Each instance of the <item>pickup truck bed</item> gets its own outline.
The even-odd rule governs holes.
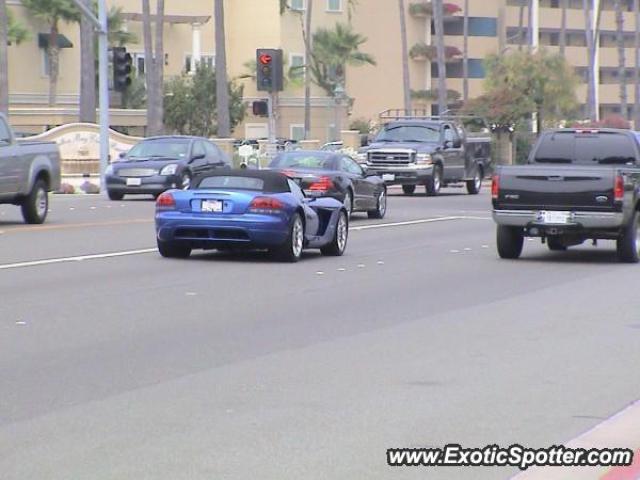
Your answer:
[[[521,254],[523,237],[539,237],[553,250],[562,250],[590,239],[612,239],[618,242],[618,255],[622,261],[635,262],[640,261],[640,238],[638,234],[638,192],[640,188],[640,153],[637,139],[632,132],[621,130],[565,130],[544,132],[534,148],[527,165],[498,167],[492,185],[493,217],[498,226],[498,252],[502,258],[516,258]]]

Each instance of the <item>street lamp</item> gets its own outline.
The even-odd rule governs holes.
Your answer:
[[[340,141],[341,123],[341,106],[346,98],[346,92],[343,85],[341,83],[337,83],[334,89],[335,115],[335,119],[334,124],[335,128],[334,141]]]

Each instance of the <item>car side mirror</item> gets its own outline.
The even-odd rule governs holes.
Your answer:
[[[444,144],[443,145],[444,149],[448,149],[453,148],[453,141],[449,140],[445,140]]]
[[[120,152],[118,156],[120,159],[124,159],[126,156],[126,152]]]
[[[452,142],[452,148],[461,148],[462,144],[462,143],[460,139],[458,139]]]

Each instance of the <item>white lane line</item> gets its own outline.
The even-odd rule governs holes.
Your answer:
[[[40,266],[89,260],[107,259],[112,258],[152,253],[157,252],[156,248],[145,249],[106,253],[48,259],[22,262],[0,265],[0,271],[14,269]],[[349,229],[358,231],[394,227],[405,226],[459,220],[464,220],[468,217],[456,216],[440,217],[400,222],[358,226]],[[364,266],[357,266],[364,269]]]
[[[350,231],[358,231],[374,229],[385,228],[400,226],[414,225],[430,223],[458,220],[466,219],[466,217],[456,216],[450,216],[448,217],[441,217],[408,221],[400,222],[389,223],[385,223],[352,227],[349,228]]]
[[[5,270],[22,268],[40,266],[88,260],[104,259],[111,258],[144,254],[157,252],[157,248],[148,248],[150,249],[145,249],[126,251],[108,253],[69,257],[40,260],[31,261],[0,265],[0,270]]]

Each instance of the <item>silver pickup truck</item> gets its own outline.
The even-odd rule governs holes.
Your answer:
[[[0,204],[12,204],[21,207],[23,217],[26,223],[35,224],[40,224],[44,222],[48,212],[48,192],[59,190],[60,186],[60,156],[58,148],[54,143],[41,142],[17,141],[4,115],[0,114]]]

